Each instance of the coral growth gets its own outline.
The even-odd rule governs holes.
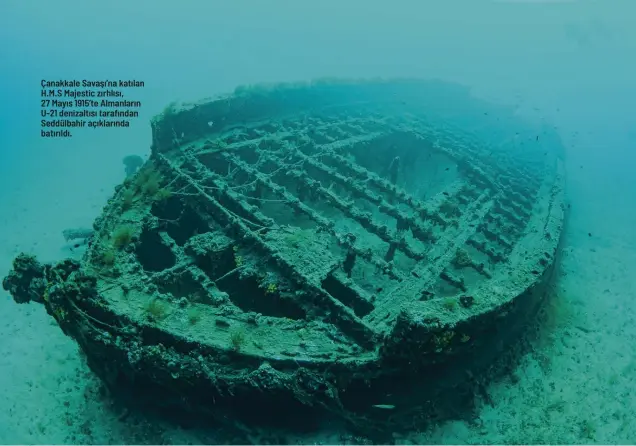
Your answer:
[[[238,329],[231,332],[230,336],[230,340],[231,346],[234,351],[240,351],[242,348],[246,340],[246,335],[244,329]]]
[[[153,196],[159,191],[162,178],[161,174],[153,167],[147,167],[140,171],[137,178],[137,183],[139,190],[143,195],[148,196]]]
[[[166,318],[169,313],[169,310],[167,304],[157,299],[152,298],[148,301],[145,306],[146,316],[149,320],[157,322],[162,320]]]
[[[134,190],[128,189],[123,192],[121,202],[122,210],[125,211],[131,208],[134,202],[135,196]]]
[[[473,262],[469,254],[463,249],[459,248],[456,252],[452,263],[458,268],[466,267],[471,266]]]
[[[132,240],[134,233],[134,228],[130,225],[121,225],[114,230],[112,234],[112,243],[113,247],[117,249],[121,249],[128,245]]]

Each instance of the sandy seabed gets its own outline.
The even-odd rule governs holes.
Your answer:
[[[613,216],[602,200],[571,197],[572,210],[564,236],[564,247],[544,326],[531,351],[524,355],[515,371],[489,386],[486,400],[477,401],[477,419],[470,421],[448,421],[421,432],[394,434],[397,443],[636,443],[636,304],[636,235],[634,214]],[[183,429],[151,416],[128,411],[111,400],[85,364],[75,343],[64,335],[39,304],[16,305],[3,290],[0,296],[0,378],[4,391],[0,403],[0,443],[95,443],[99,444],[126,443],[217,443],[221,442],[332,443],[355,442],[355,436],[332,429],[305,435],[264,434],[241,438],[232,437],[217,429]],[[0,226],[0,276],[4,277],[14,256],[21,251],[32,252],[47,262],[70,254],[60,233],[66,228],[90,225],[122,176],[118,166],[93,179],[106,186],[99,188],[69,184],[60,186],[61,176],[39,179],[38,190],[50,190],[45,182],[74,191],[51,201],[39,193],[15,187],[5,191]],[[579,172],[578,182],[585,181]]]

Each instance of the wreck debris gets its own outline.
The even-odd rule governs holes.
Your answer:
[[[144,161],[140,156],[136,155],[129,155],[121,159],[125,167],[125,171],[127,178],[135,174],[139,168],[143,165]]]
[[[87,228],[73,228],[71,229],[67,229],[62,231],[63,237],[67,242],[76,241],[84,241],[90,238],[93,234],[93,229]]]

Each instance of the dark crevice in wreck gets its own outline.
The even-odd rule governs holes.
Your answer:
[[[171,197],[164,202],[155,204],[152,209],[152,214],[165,222],[166,230],[169,236],[181,247],[194,235],[208,231],[209,228],[196,212],[184,204],[182,200],[178,197]]]
[[[373,305],[369,302],[360,298],[358,294],[353,291],[340,281],[335,279],[331,274],[322,283],[322,287],[331,295],[347,306],[353,309],[356,315],[361,318],[369,314],[374,309]]]
[[[299,307],[289,298],[282,298],[276,289],[269,291],[265,288],[261,286],[257,277],[250,275],[241,277],[237,274],[226,278],[216,283],[220,290],[228,293],[231,301],[245,312],[252,312],[259,313],[266,316],[286,318],[297,320],[305,319],[306,316],[303,310]]]
[[[162,271],[171,268],[176,265],[176,256],[168,246],[164,242],[158,233],[153,231],[143,231],[140,238],[139,244],[137,248],[137,257],[144,270],[153,272]]]

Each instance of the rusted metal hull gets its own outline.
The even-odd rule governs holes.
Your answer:
[[[241,89],[229,96],[182,107],[169,107],[153,121],[152,156],[136,175],[123,182],[96,222],[88,250],[82,262],[43,266],[34,259],[22,256],[4,283],[18,301],[41,300],[66,333],[78,340],[92,368],[114,389],[124,390],[158,405],[224,418],[279,419],[318,410],[330,412],[362,428],[390,428],[427,417],[425,409],[437,395],[469,387],[476,371],[491,364],[538,309],[553,270],[564,219],[562,167],[556,149],[540,144],[527,128],[524,137],[538,144],[521,148],[518,137],[523,126],[487,124],[479,102],[453,87],[442,96],[443,84],[414,81],[371,82],[333,82]],[[452,124],[456,119],[463,127],[474,121],[470,132]],[[452,102],[465,101],[454,113]]]

